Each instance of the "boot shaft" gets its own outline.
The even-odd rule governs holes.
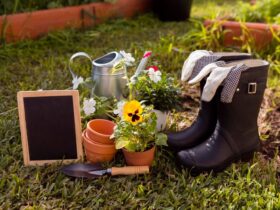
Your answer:
[[[268,64],[264,66],[252,67],[242,72],[235,94],[231,103],[227,103],[219,102],[218,107],[218,122],[223,129],[230,134],[237,144],[240,144],[240,147],[245,146],[253,143],[257,140],[259,140],[257,121],[258,116],[261,104],[263,99],[264,91],[266,87],[267,78],[267,74],[269,65]],[[219,90],[219,95],[221,90]]]

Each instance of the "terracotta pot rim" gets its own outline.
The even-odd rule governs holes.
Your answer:
[[[91,124],[95,122],[99,122],[97,121],[102,122],[106,123],[105,122],[108,124],[111,124],[115,126],[116,124],[113,122],[109,120],[103,119],[93,119],[95,120],[90,120],[87,124],[87,129],[91,132],[102,137],[103,137],[107,138],[111,136],[112,135],[103,134],[96,131],[90,127],[90,123]]]
[[[85,137],[89,140],[99,144],[111,145],[115,145],[115,143],[113,139],[105,139],[104,137],[98,136],[99,138],[92,138],[90,137],[88,129],[86,129],[85,132]],[[99,140],[100,137],[104,139],[101,141]],[[91,135],[93,135],[92,133]]]
[[[135,153],[144,153],[148,151],[153,150],[156,148],[156,145],[153,145],[152,147],[146,150],[138,152],[133,152],[129,151],[125,148],[123,148],[121,149],[126,151],[124,152]]]
[[[270,23],[266,23],[252,22],[241,22],[237,21],[223,20],[210,20],[208,19],[204,21],[204,25],[208,25],[217,22],[221,23],[223,25],[228,25],[232,27],[237,27],[237,28],[241,27],[241,24],[245,24],[246,26],[250,28],[254,28],[262,30],[267,30],[271,27],[275,30],[280,30],[280,25],[275,23],[274,24]]]
[[[90,144],[101,147],[110,148],[114,147],[115,149],[115,144],[103,144],[90,139],[88,137],[86,134],[86,130],[84,130],[82,134],[83,139],[85,142],[86,140],[88,144]]]

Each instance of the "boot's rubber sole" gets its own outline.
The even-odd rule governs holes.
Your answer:
[[[194,167],[196,166],[189,168],[191,167],[187,167],[191,171],[189,171],[192,176],[196,176],[203,172],[211,172],[218,173],[222,171],[232,164],[233,163],[237,163],[241,161],[242,162],[248,162],[252,159],[253,159],[255,152],[258,152],[259,150],[259,146],[258,148],[251,150],[245,152],[239,155],[235,156],[234,157],[229,159],[225,161],[217,167],[213,168],[206,168]]]

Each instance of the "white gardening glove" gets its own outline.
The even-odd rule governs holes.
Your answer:
[[[189,84],[194,84],[201,81],[202,79],[208,75],[209,75],[206,81],[206,83],[203,89],[202,95],[201,98],[203,101],[207,101],[207,102],[211,101],[215,94],[217,89],[221,84],[227,76],[229,73],[235,66],[223,67],[218,67],[216,63],[212,63],[207,65],[206,65],[195,78],[190,81],[189,80]],[[210,72],[210,76],[209,74]]]
[[[181,77],[182,82],[183,81],[187,81],[190,77],[193,71],[195,65],[198,60],[204,56],[208,56],[211,55],[212,52],[204,50],[197,50],[193,52],[189,55],[189,56],[185,61],[183,65]]]
[[[216,63],[211,63],[209,64],[202,68],[202,69],[199,73],[199,74],[187,83],[191,84],[194,84],[199,82],[208,75],[216,68],[218,67]]]

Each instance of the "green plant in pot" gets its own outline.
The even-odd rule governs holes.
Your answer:
[[[155,146],[163,145],[167,145],[167,136],[164,134],[157,131],[156,126],[157,117],[153,110],[153,106],[146,106],[135,100],[131,100],[133,101],[122,102],[122,106],[118,106],[120,119],[117,123],[117,125],[114,129],[114,134],[110,137],[115,139],[116,149],[122,149],[127,163],[129,165],[151,165],[154,158]]]
[[[177,108],[179,101],[179,97],[181,90],[178,83],[174,78],[167,74],[163,73],[159,70],[157,66],[151,66],[147,68],[148,69],[140,73],[138,77],[132,82],[131,87],[133,97],[139,101],[143,101],[145,105],[149,106],[150,105],[154,105],[154,111],[156,114],[158,119],[157,122],[157,129],[162,130],[165,128],[167,116],[171,110]]]

